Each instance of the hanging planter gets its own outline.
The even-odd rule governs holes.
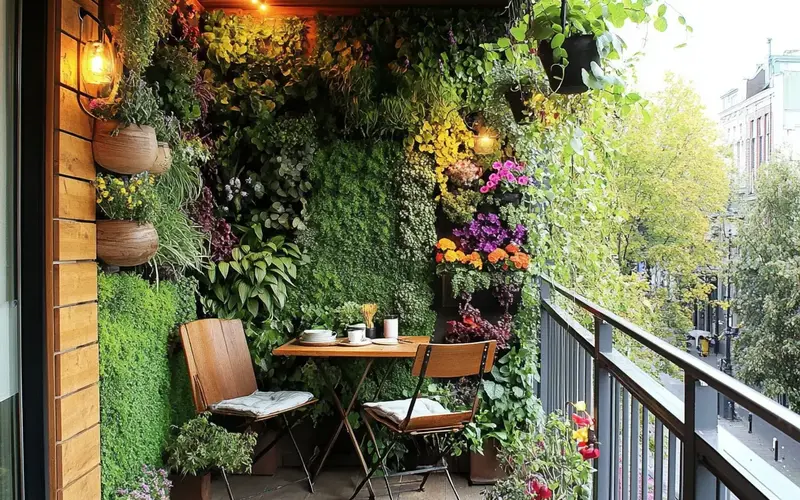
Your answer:
[[[132,220],[99,220],[97,224],[97,257],[110,266],[131,267],[147,263],[156,253],[159,246],[159,238],[154,226],[150,223],[141,224]]]
[[[124,127],[117,120],[95,120],[93,139],[93,151],[95,161],[107,170],[124,175],[133,175],[152,169],[158,157],[159,150],[154,128],[146,125],[142,126],[132,124]]]
[[[158,150],[156,160],[149,172],[152,174],[157,175],[163,174],[168,171],[172,163],[172,154],[168,143],[164,142],[158,142]]]
[[[590,90],[583,81],[583,69],[592,74],[591,63],[595,61],[599,66],[600,60],[595,35],[575,35],[565,39],[561,47],[567,52],[567,65],[560,64],[554,60],[551,42],[546,40],[539,43],[538,53],[548,77],[551,90],[560,94],[578,94]]]
[[[480,204],[478,208],[478,213],[490,214],[491,213],[499,213],[500,208],[507,205],[514,206],[519,206],[522,202],[522,193],[516,192],[501,192],[503,193],[492,194],[491,202],[485,201]]]
[[[530,91],[521,88],[511,89],[507,90],[504,95],[508,103],[515,121],[519,123],[523,122],[527,117],[525,111],[527,107],[526,102],[530,96]]]

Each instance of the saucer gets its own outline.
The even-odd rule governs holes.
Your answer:
[[[399,343],[398,339],[396,338],[377,338],[372,340],[373,343],[379,345],[398,345]]]
[[[363,341],[356,343],[351,343],[348,339],[344,339],[336,345],[346,347],[359,347],[369,345],[373,343],[373,339],[364,339]]]

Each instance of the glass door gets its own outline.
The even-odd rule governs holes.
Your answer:
[[[15,76],[16,52],[16,31],[17,21],[15,0],[0,0],[0,500],[14,500],[20,498],[20,460],[19,417],[20,413],[19,338],[17,314],[15,271],[16,267],[15,251],[16,243],[15,221],[16,217],[16,184],[15,180],[16,160],[16,124],[14,107],[17,100]]]

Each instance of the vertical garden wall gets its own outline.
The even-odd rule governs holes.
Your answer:
[[[347,17],[267,18],[205,12],[157,1],[147,4],[121,0],[122,53],[128,66],[116,97],[91,102],[92,111],[122,131],[151,127],[162,154],[169,147],[168,168],[138,173],[109,168],[97,178],[97,202],[105,219],[152,224],[158,248],[129,274],[101,276],[100,311],[104,498],[136,477],[142,464],[161,466],[170,423],[182,420],[185,397],[179,372],[171,376],[175,325],[199,315],[242,319],[260,382],[263,387],[322,389],[319,374],[303,361],[273,359],[270,351],[308,327],[340,328],[359,319],[360,304],[378,304],[377,324],[387,315],[399,315],[401,335],[434,336],[445,343],[495,339],[502,348],[498,366],[482,387],[484,403],[476,426],[470,429],[471,444],[479,450],[487,437],[507,444],[535,425],[539,410],[534,394],[536,347],[533,336],[539,309],[531,285],[536,272],[545,271],[585,289],[603,290],[598,300],[625,303],[636,320],[641,291],[612,270],[613,255],[602,226],[613,209],[608,206],[604,171],[613,166],[616,150],[615,119],[639,108],[640,97],[626,92],[619,76],[627,70],[623,63],[583,75],[582,81],[601,91],[572,96],[556,94],[537,55],[538,41],[558,41],[559,2],[545,0],[511,26],[506,12],[491,9],[370,11]],[[609,12],[579,5],[570,20],[578,30],[596,35],[603,62],[618,55],[622,48],[608,31],[608,14],[617,22],[651,20],[641,7],[622,10],[620,1]],[[391,379],[384,397],[406,397],[413,386],[406,376]],[[457,385],[430,390],[457,395],[465,388]],[[356,366],[334,365],[346,381]],[[324,403],[316,411],[317,422],[330,410]],[[142,437],[135,446],[122,446],[133,434]]]

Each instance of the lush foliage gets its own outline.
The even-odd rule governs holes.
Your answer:
[[[448,321],[445,341],[451,343],[458,343],[479,342],[489,340],[495,340],[499,349],[506,349],[511,338],[511,317],[507,313],[495,324],[483,318],[480,311],[468,303],[460,305],[459,312],[461,318],[458,320]]]
[[[800,167],[795,161],[779,160],[771,164],[762,166],[757,179],[758,197],[747,213],[736,240],[739,256],[735,266],[734,281],[737,292],[734,306],[741,316],[741,333],[736,343],[737,374],[749,383],[758,385],[770,396],[787,395],[791,406],[795,410],[800,409],[800,392],[797,381],[800,377],[800,324],[797,313],[798,293],[797,283],[800,278],[800,177]]]
[[[171,0],[120,0],[119,5],[121,18],[119,28],[117,32],[119,46],[126,66],[136,73],[141,73],[150,62],[154,50],[160,36],[166,33],[168,26],[168,17]]]
[[[190,392],[175,391],[177,387],[188,389],[188,381],[173,378],[170,363],[170,342],[177,325],[196,318],[195,299],[196,282],[184,281],[176,283],[162,282],[156,287],[136,276],[128,274],[105,275],[99,274],[98,314],[100,369],[101,453],[103,499],[113,499],[119,488],[134,484],[141,473],[142,463],[156,468],[162,465],[162,455],[172,423],[181,423],[188,415],[176,412],[180,409],[194,408],[191,404],[182,404],[186,399],[191,400]]]
[[[98,174],[95,181],[96,199],[97,204],[107,218],[118,220],[132,220],[143,223],[152,222],[155,217],[157,199],[153,190],[154,179],[145,172],[128,178],[120,178],[110,174]]]
[[[252,467],[253,450],[257,441],[257,435],[251,432],[239,433],[231,432],[216,424],[210,422],[211,413],[203,413],[181,425],[178,430],[177,434],[167,446],[168,460],[170,468],[181,475],[202,475],[214,469],[220,469],[230,472],[250,472]]]
[[[141,475],[134,483],[134,486],[120,489],[116,493],[116,500],[169,500],[170,496],[169,494],[172,483],[168,478],[167,472],[164,468],[156,470],[146,465],[143,465]]]

